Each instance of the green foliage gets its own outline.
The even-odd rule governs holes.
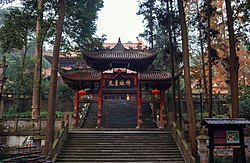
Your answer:
[[[246,118],[250,120],[250,106],[249,108],[250,104],[250,94],[246,94],[246,95],[241,96],[239,103],[240,118],[241,117]]]
[[[9,8],[7,12],[4,14],[3,21],[3,26],[1,26],[0,31],[0,46],[3,52],[4,53],[9,51],[13,49],[17,49],[19,50],[23,49],[24,46],[27,46],[29,40],[32,38],[33,32],[35,28],[35,23],[34,25],[35,17],[31,15],[30,14],[30,13],[20,9],[21,8],[12,7],[14,8]]]
[[[62,48],[63,48],[68,51],[76,50],[80,48],[84,49],[88,49],[101,48],[102,44],[105,39],[105,35],[101,38],[97,38],[93,37],[93,36],[96,31],[96,27],[97,13],[103,6],[103,0],[84,0],[80,1],[68,1],[65,11],[64,33],[64,36],[62,44]]]
[[[6,92],[9,92],[14,93],[18,90],[19,78],[18,78],[20,73],[21,67],[21,56],[16,53],[11,53],[6,55],[6,61],[8,65],[7,71],[6,72],[7,78],[8,76],[6,83],[5,81],[6,90],[7,88]],[[23,71],[23,85],[22,90],[19,90],[21,94],[26,95],[31,95],[32,90],[32,86],[34,70],[34,66],[35,62],[34,61],[34,57],[30,55],[28,55],[27,58],[27,63],[24,68]]]
[[[144,33],[143,33],[139,35],[143,37],[150,43],[151,47],[152,48],[153,48],[154,42],[154,36],[155,32],[154,29],[157,25],[156,16],[155,14],[156,10],[156,5],[154,0],[147,0],[139,3],[139,11],[137,13],[138,15],[142,15],[144,17],[143,21],[145,25]]]
[[[32,111],[18,112],[12,109],[4,113],[3,117],[6,118],[31,118],[32,113],[30,112]],[[59,112],[58,110],[55,114],[57,118],[62,118],[64,114],[62,113],[64,112]],[[48,112],[41,112],[40,115],[41,118],[47,118]]]
[[[248,0],[245,1],[236,1],[239,3],[235,6],[236,10],[235,14],[236,12],[235,18],[236,16],[235,23],[235,32],[236,38],[239,44],[243,43],[246,46],[247,50],[250,50],[250,40],[249,36],[250,28],[250,1]]]
[[[59,102],[64,102],[68,100],[73,101],[74,92],[65,84],[58,84],[57,100]]]
[[[10,109],[12,110],[8,110],[8,111],[4,113],[3,117],[8,118],[31,118],[31,111],[21,112],[17,112],[16,110]]]
[[[46,118],[48,116],[48,112],[40,112],[40,117],[42,118]]]
[[[0,4],[4,4],[2,5],[14,2],[16,0],[0,0]]]
[[[61,45],[61,49],[64,51],[72,51],[79,50],[79,47],[86,49],[102,48],[102,44],[106,39],[104,34],[101,38],[94,36],[96,29],[97,12],[103,7],[103,0],[83,0],[81,1],[67,1],[65,12],[65,16],[63,36],[64,36]],[[10,7],[7,15],[6,13],[4,18],[5,22],[1,33],[0,38],[4,38],[2,42],[2,48],[5,52],[13,48],[22,49],[25,39],[21,39],[24,35],[29,36],[30,32],[25,34],[25,32],[33,31],[35,29],[37,14],[38,14],[37,7],[37,1],[31,0],[21,0],[22,7],[18,8]],[[58,1],[43,0],[43,12],[42,29],[42,41],[50,43],[53,45],[55,40],[56,25],[58,10]]]
[[[175,68],[177,72],[182,62],[182,54],[178,50],[178,37],[179,33],[178,31],[180,26],[179,21],[179,17],[176,13],[176,7],[173,2],[167,1],[163,1],[143,0],[145,1],[140,1],[139,6],[139,10],[137,13],[138,15],[142,15],[144,19],[143,22],[145,26],[144,33],[139,35],[145,38],[150,44],[154,49],[157,49],[158,54],[155,60],[151,69],[154,69],[166,71],[170,71],[170,62],[171,64],[170,55],[170,42],[172,42],[171,46],[173,54],[173,59],[175,63]],[[170,41],[169,33],[175,38]]]
[[[212,114],[212,117],[217,118],[229,118],[229,114],[216,114],[214,111]],[[209,116],[209,112],[202,112],[202,117],[204,118],[208,118]],[[197,114],[196,112],[196,119],[199,120],[200,120],[201,114],[199,111]],[[185,113],[184,115],[186,115]]]
[[[19,76],[21,69],[21,56],[16,52],[14,53],[10,53],[6,54],[6,59],[8,67],[6,71],[7,80],[4,84],[5,88],[4,92],[9,93],[13,93],[16,95],[18,94],[24,96],[29,97],[31,98],[33,90],[33,84],[34,70],[35,60],[33,55],[27,55],[27,64],[25,64],[25,66],[23,70],[23,82],[21,83],[19,81]],[[49,87],[49,81],[43,78],[42,82],[41,95],[42,99],[47,99],[48,95]],[[28,102],[21,99],[16,99],[15,102],[17,104],[15,109],[25,111],[25,109],[30,108],[30,107]],[[2,56],[0,53],[0,58],[2,58]],[[19,85],[22,84],[22,87]]]
[[[0,26],[4,25],[3,24],[3,19],[6,12],[7,14],[7,10],[5,9],[0,9]]]
[[[41,86],[41,99],[44,100],[48,99],[49,91],[49,80],[47,80],[47,79],[43,77],[42,79]]]
[[[14,118],[18,115],[17,114],[16,110],[12,109],[11,110],[5,111],[3,115],[3,117],[8,118]]]
[[[62,118],[64,116],[63,112],[56,111],[58,112],[55,112],[57,118]]]

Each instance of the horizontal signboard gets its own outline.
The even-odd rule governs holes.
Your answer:
[[[105,87],[108,88],[133,88],[134,86],[134,80],[131,78],[125,78],[121,76],[116,77],[118,78],[112,79],[106,79],[105,82]]]

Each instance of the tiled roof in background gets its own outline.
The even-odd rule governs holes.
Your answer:
[[[139,74],[139,79],[145,81],[152,81],[150,80],[156,81],[154,80],[162,81],[171,79],[171,75],[170,73],[154,72],[143,72]]]
[[[101,79],[101,74],[100,72],[92,71],[71,71],[63,72],[65,71],[60,71],[60,75],[64,78],[67,78],[69,80],[76,80],[81,81],[79,80],[90,81],[97,81]]]
[[[242,118],[205,118],[202,123],[204,125],[227,125],[225,124],[234,125],[250,125],[250,121],[246,119]]]

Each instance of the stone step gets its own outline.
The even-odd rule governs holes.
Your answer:
[[[164,130],[158,129],[151,116],[151,109],[149,104],[144,104],[142,109],[143,119],[142,129],[136,129],[136,105],[135,101],[117,100],[109,100],[111,101],[103,100],[102,117],[102,124],[103,128],[97,130],[96,127],[97,104],[91,104],[83,125],[84,128],[69,130],[67,139],[64,143],[58,156],[55,162],[134,162],[151,162],[184,163],[184,160],[171,134],[168,129]]]
[[[114,142],[106,141],[108,142],[98,141],[100,142],[95,142],[95,144],[106,146],[112,145],[115,146],[124,145],[128,146],[139,145],[155,146],[159,145],[157,146],[164,145],[175,145],[175,143],[173,142],[165,142],[161,143],[157,141],[153,142],[151,142],[153,141],[149,142],[146,143],[142,141],[140,142]],[[85,142],[79,142],[75,140],[73,141],[68,141],[64,144],[67,145],[91,145],[94,143],[92,142],[87,141]]]
[[[145,157],[145,155],[139,156],[140,155],[135,156],[137,157],[129,155],[127,156],[120,156],[122,155],[114,156],[107,155],[105,156],[92,156],[94,157],[89,156],[83,157],[85,156],[79,157],[74,156],[70,157],[63,157],[59,156],[57,159],[57,161],[70,160],[74,161],[75,160],[90,160],[90,159],[94,161],[95,160],[101,159],[106,160],[106,159],[111,160],[120,160],[120,159],[133,161],[134,160],[141,161],[145,160],[149,161],[150,160],[155,161],[160,159],[163,160],[181,161],[183,161],[184,160],[177,156],[170,157],[162,155],[156,155],[154,156],[152,155]]]
[[[101,154],[121,154],[125,153],[134,154],[155,154],[153,153],[162,154],[166,154],[166,151],[169,154],[173,153],[174,154],[179,154],[179,149],[175,148],[173,149],[169,148],[171,149],[160,149],[154,150],[152,151],[151,149],[137,150],[120,150],[122,149],[117,150],[113,149],[107,150],[94,149],[90,150],[83,150],[67,149],[63,149],[61,150],[61,154],[65,155],[66,154],[72,154],[70,153],[77,154],[81,154],[79,155],[88,154],[96,154],[94,153]]]
[[[124,140],[131,139],[131,141],[137,141],[144,140],[148,139],[154,141],[154,140],[156,141],[160,140],[159,139],[163,141],[171,140],[174,139],[169,136],[159,137],[160,136],[156,137],[152,136],[146,136],[142,138],[138,136],[140,135],[137,135],[133,137],[131,136],[124,137],[118,136],[106,137],[102,136],[96,137],[98,136],[93,137],[93,138],[88,136],[88,137],[85,138],[84,136],[80,137],[72,137],[74,136],[69,137],[69,140],[75,141],[80,140],[84,141],[85,140],[90,140],[88,141],[92,140],[95,141],[101,139],[103,140],[101,141],[109,140],[120,141]],[[157,138],[158,140],[156,140]]]
[[[131,129],[90,129],[92,130],[83,129],[75,130],[77,129],[69,131],[68,137],[61,150],[57,158],[56,162],[159,162],[184,163],[182,156],[171,134],[168,130],[150,129],[141,130]]]
[[[121,152],[119,153],[99,153],[101,154],[95,153],[87,153],[83,154],[79,153],[75,154],[71,153],[72,154],[67,153],[63,153],[63,155],[60,155],[60,158],[70,157],[72,158],[77,157],[81,158],[86,157],[97,157],[95,158],[101,157],[105,158],[106,157],[120,157],[118,158],[125,157],[131,157],[135,158],[140,157],[164,157],[169,158],[176,157],[180,157],[182,156],[178,153],[173,154],[173,153],[170,155],[166,155],[166,153],[154,153],[152,152],[151,154],[147,153],[135,153],[137,152],[131,153]]]
[[[68,159],[70,160],[66,159],[58,160],[57,163],[69,163],[76,162],[80,163],[85,162],[117,162],[115,163],[120,162],[125,162],[142,163],[142,162],[145,163],[159,162],[168,163],[185,163],[185,161],[181,160],[177,160],[161,158],[156,158],[158,159],[154,158],[150,159],[147,158],[143,159],[144,158],[138,159],[129,159],[131,158],[127,159],[105,159],[101,158],[103,159],[93,159],[95,160],[91,159]]]
[[[141,160],[156,160],[160,158],[161,159],[177,160],[181,161],[182,159],[179,158],[180,156],[171,155],[173,156],[160,155],[116,155],[118,156],[112,155],[91,155],[85,156],[83,155],[79,156],[75,155],[71,155],[71,157],[67,156],[62,156],[58,157],[58,161],[59,159],[63,160],[67,160],[81,159],[83,160],[88,159],[96,160],[94,159],[108,159],[112,160],[117,159],[125,159],[136,160],[134,159]]]
[[[76,133],[77,134],[137,134],[135,133],[144,134],[171,134],[171,132],[167,129],[162,130],[157,128],[151,129],[144,128],[144,129],[126,128],[118,128],[120,129],[109,128],[91,129],[80,128],[78,129],[73,129],[69,130],[69,133],[72,134]]]
[[[124,146],[118,147],[120,146],[115,147],[109,146],[110,147],[106,146],[107,147],[103,146],[97,146],[99,145],[93,146],[95,145],[91,146],[82,147],[76,146],[67,146],[67,145],[63,147],[63,149],[72,148],[74,148],[76,150],[82,150],[80,151],[87,150],[96,150],[94,149],[98,148],[98,150],[123,150],[121,149],[128,150],[144,150],[149,149],[144,147],[146,146],[140,146],[142,147],[136,146],[135,147],[129,146]],[[179,149],[175,146],[161,146],[157,147],[151,146],[152,150],[158,150],[156,149],[164,150],[160,148],[168,149],[166,148],[173,149]]]
[[[103,101],[102,112],[102,127],[107,128],[136,128],[137,124],[136,106],[136,102],[134,101],[120,100],[105,100]],[[83,124],[81,127],[84,128],[95,128],[96,126],[97,104],[96,103],[92,104],[91,104],[87,113]],[[142,107],[142,121],[143,119],[142,127],[145,128],[157,128],[157,126],[155,122],[153,122],[151,114],[152,112],[150,107],[149,104],[143,104]]]

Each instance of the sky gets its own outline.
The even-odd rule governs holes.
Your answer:
[[[129,41],[136,42],[136,37],[139,36],[139,33],[143,33],[144,29],[142,21],[142,17],[137,15],[136,13],[138,10],[138,4],[137,0],[104,0],[104,6],[101,11],[100,10],[98,14],[97,27],[97,35],[100,36],[103,34],[107,34],[107,40],[104,42],[109,43],[115,43],[117,42],[119,37],[121,38],[121,42],[125,43]]]
[[[138,0],[103,0],[104,2],[104,7],[98,12],[97,29],[97,33],[96,33],[100,38],[103,34],[107,34],[106,39],[107,37],[106,43],[115,43],[117,42],[119,37],[121,38],[121,42],[125,43],[129,41],[136,42],[136,37],[139,36],[139,33],[143,33],[144,29],[144,27],[142,21],[143,20],[142,16],[137,15],[138,9]],[[15,1],[15,3],[8,5],[17,5],[19,1]]]

